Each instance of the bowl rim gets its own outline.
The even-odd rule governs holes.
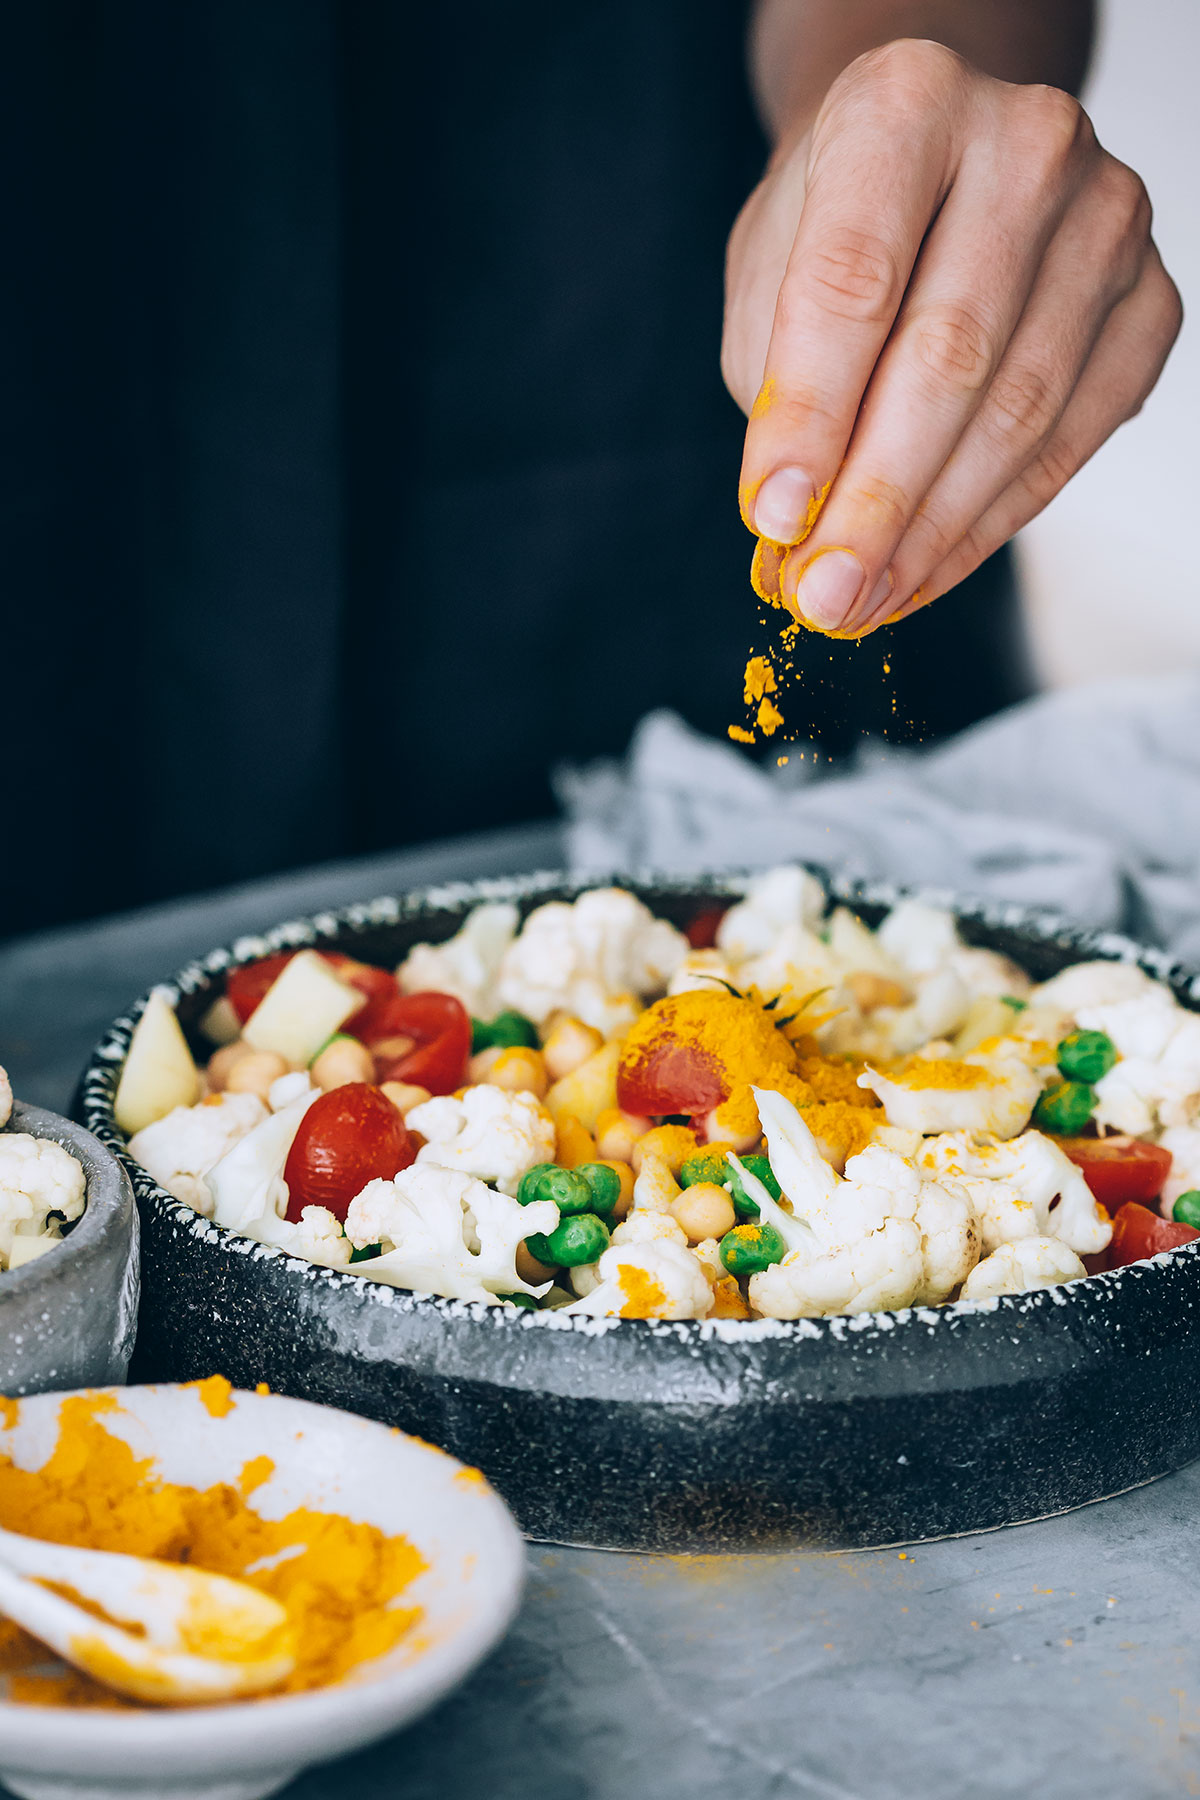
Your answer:
[[[165,982],[157,982],[113,1022],[95,1048],[81,1076],[75,1103],[90,1130],[125,1167],[137,1196],[218,1251],[258,1260],[277,1259],[328,1289],[349,1285],[369,1303],[512,1330],[565,1331],[595,1338],[613,1331],[687,1343],[716,1339],[735,1347],[769,1339],[828,1340],[868,1334],[894,1340],[898,1333],[959,1329],[996,1314],[1010,1318],[1084,1304],[1098,1294],[1115,1295],[1130,1278],[1154,1278],[1179,1263],[1200,1262],[1200,1239],[1118,1269],[1081,1277],[1075,1282],[982,1299],[792,1320],[643,1320],[494,1306],[396,1288],[353,1272],[315,1264],[217,1225],[162,1189],[131,1156],[112,1116],[112,1097],[132,1032],[153,991],[164,991],[172,1005],[233,967],[281,950],[345,942],[345,933],[368,932],[435,914],[460,913],[486,902],[538,902],[613,886],[668,896],[738,900],[762,870],[726,870],[688,875],[643,868],[583,875],[548,868],[513,877],[439,883],[286,920],[260,933],[243,935],[187,963]],[[1059,911],[1018,902],[836,874],[816,864],[795,862],[820,881],[830,902],[890,908],[902,900],[918,899],[986,929],[1025,931],[1077,958],[1130,962],[1171,987],[1180,1003],[1200,1011],[1200,971],[1114,930],[1084,927]]]
[[[492,1562],[493,1582],[481,1590],[465,1625],[403,1666],[370,1674],[370,1662],[358,1666],[345,1681],[310,1690],[196,1707],[112,1709],[45,1706],[0,1699],[0,1768],[23,1766],[9,1760],[9,1750],[36,1741],[52,1720],[54,1737],[68,1755],[85,1750],[115,1755],[169,1752],[172,1766],[187,1754],[204,1757],[204,1767],[273,1768],[292,1764],[284,1736],[291,1726],[329,1736],[330,1756],[338,1755],[421,1713],[463,1680],[505,1635],[519,1608],[527,1577],[526,1547],[509,1507],[484,1476],[471,1483],[472,1500],[491,1513],[499,1530],[500,1555]],[[450,1453],[411,1434],[342,1409],[281,1394],[232,1389],[233,1400],[306,1414],[334,1415],[347,1428],[363,1428],[462,1472],[468,1467]],[[117,1401],[140,1391],[188,1392],[196,1384],[165,1382],[56,1391],[22,1398],[20,1406],[43,1406],[79,1395],[111,1394]],[[231,1746],[246,1721],[267,1722],[260,1747],[213,1758],[211,1745],[229,1733]],[[297,1745],[296,1768],[324,1759]],[[404,1694],[405,1706],[397,1713],[397,1688]],[[37,1763],[39,1769],[53,1766],[53,1758]],[[272,1748],[276,1734],[284,1739],[281,1748]]]
[[[58,1143],[80,1162],[85,1174],[85,1205],[82,1213],[53,1250],[14,1270],[0,1272],[0,1307],[6,1298],[35,1294],[40,1286],[60,1282],[71,1266],[99,1244],[113,1225],[119,1224],[127,1206],[134,1221],[137,1217],[130,1165],[115,1146],[105,1144],[91,1128],[50,1110],[14,1099],[11,1116],[0,1136],[15,1131]]]

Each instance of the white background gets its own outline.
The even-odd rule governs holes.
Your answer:
[[[1155,208],[1155,238],[1190,314],[1158,387],[1137,419],[1124,426],[1018,541],[1035,662],[1042,682],[1057,686],[1108,675],[1200,666],[1200,577],[1195,526],[1200,515],[1200,116],[1200,0],[1109,0],[1102,4],[1101,39],[1084,99],[1104,145],[1143,176]]]

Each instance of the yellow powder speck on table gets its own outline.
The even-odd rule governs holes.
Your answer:
[[[50,1459],[39,1470],[24,1470],[0,1455],[0,1526],[46,1541],[146,1556],[244,1580],[281,1602],[295,1633],[296,1666],[281,1692],[305,1691],[335,1683],[360,1663],[388,1652],[420,1617],[420,1609],[395,1604],[426,1564],[409,1540],[335,1514],[299,1507],[280,1519],[261,1518],[246,1501],[274,1473],[271,1459],[262,1455],[244,1464],[237,1481],[199,1490],[159,1479],[151,1458],[139,1459],[128,1444],[105,1428],[105,1416],[121,1412],[116,1397],[100,1394],[67,1398],[59,1409],[59,1438]],[[10,1671],[9,1696],[32,1704],[111,1707],[129,1704],[83,1675],[40,1674],[48,1652],[23,1634],[0,1623],[0,1669]],[[195,1384],[216,1419],[228,1411],[229,1383],[219,1379]]]
[[[730,725],[727,729],[727,734],[731,740],[749,745],[753,745],[756,741],[753,733],[735,725]]]

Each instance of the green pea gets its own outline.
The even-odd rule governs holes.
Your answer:
[[[782,1235],[770,1224],[743,1223],[732,1228],[721,1240],[719,1247],[720,1260],[728,1272],[737,1276],[748,1275],[762,1270],[782,1260],[788,1250]]]
[[[525,1240],[529,1253],[544,1265],[570,1267],[595,1262],[609,1245],[610,1235],[608,1228],[594,1213],[583,1213],[562,1219],[554,1231],[548,1234],[535,1234]]]
[[[551,1163],[542,1163],[527,1172],[520,1184],[517,1197],[520,1204],[525,1205],[547,1200],[555,1202],[563,1216],[583,1214],[594,1210],[592,1189],[587,1179],[575,1170],[568,1170]]]
[[[1032,1122],[1035,1127],[1057,1135],[1069,1136],[1079,1134],[1090,1120],[1096,1099],[1093,1089],[1086,1084],[1066,1079],[1053,1085],[1043,1092],[1034,1110]]]
[[[600,1162],[580,1164],[572,1173],[586,1181],[590,1192],[590,1204],[587,1209],[606,1221],[611,1217],[619,1201],[621,1190],[621,1181],[618,1172],[608,1164]]]
[[[538,1310],[537,1300],[534,1296],[523,1292],[496,1294],[498,1299],[515,1307],[527,1310]]]
[[[1110,1071],[1118,1059],[1117,1050],[1111,1039],[1104,1032],[1079,1030],[1071,1033],[1060,1041],[1057,1050],[1058,1068],[1067,1080],[1079,1083],[1094,1084]]]
[[[1192,1189],[1180,1195],[1173,1205],[1172,1216],[1174,1221],[1200,1230],[1200,1189]]]
[[[377,1257],[382,1253],[382,1247],[380,1243],[377,1243],[353,1249],[350,1260],[352,1264]]]
[[[722,1186],[728,1183],[733,1172],[727,1158],[727,1153],[718,1146],[701,1149],[688,1156],[681,1165],[679,1176],[680,1186],[686,1187],[700,1183],[711,1183]]]
[[[736,1213],[740,1219],[756,1220],[759,1216],[759,1207],[747,1192],[738,1171],[729,1164],[729,1189]],[[781,1190],[767,1157],[760,1154],[751,1154],[740,1159],[747,1172],[756,1177],[776,1201],[781,1198]]]
[[[538,1044],[537,1028],[527,1017],[512,1009],[505,1009],[489,1022],[472,1017],[472,1055],[486,1048],[522,1046],[536,1048]]]

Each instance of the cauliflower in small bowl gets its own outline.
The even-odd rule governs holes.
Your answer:
[[[132,1351],[138,1301],[137,1218],[130,1182],[118,1159],[82,1127],[53,1113],[15,1101],[7,1072],[0,1068],[0,1394],[10,1397],[81,1384],[124,1380]]]

